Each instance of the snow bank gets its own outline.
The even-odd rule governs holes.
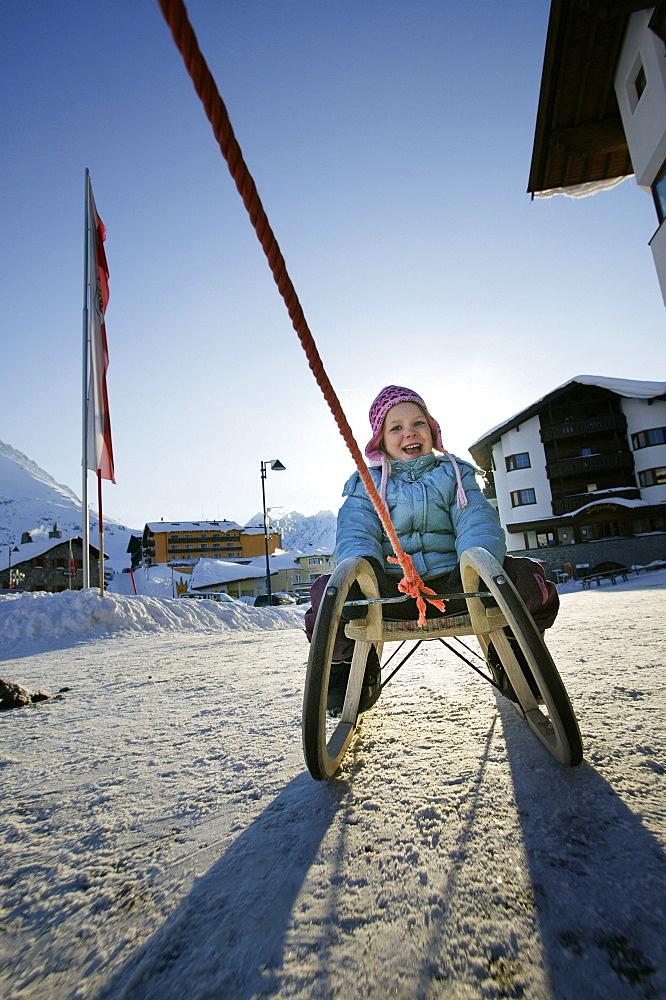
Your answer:
[[[252,608],[241,603],[235,604],[144,596],[128,596],[108,593],[102,597],[97,590],[90,589],[82,591],[66,591],[56,594],[40,592],[0,596],[0,633],[3,645],[37,637],[94,636],[109,632],[157,632],[190,630],[209,631],[239,631],[250,632],[303,627],[304,606],[277,608]]]

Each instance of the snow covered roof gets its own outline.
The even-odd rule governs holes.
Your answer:
[[[291,550],[291,554],[297,559],[314,556],[321,556],[328,557],[332,555],[335,547],[325,546],[309,546],[304,550],[297,549],[295,550]]]
[[[219,560],[204,558],[197,562],[191,574],[189,589],[196,589],[242,580],[263,578],[266,572],[251,565],[243,565],[226,560]]]
[[[82,541],[81,535],[68,535],[58,538],[50,538],[38,541],[27,542],[16,546],[12,546],[11,561],[12,569],[20,564],[43,554],[71,540]],[[10,567],[9,548],[4,546],[0,559],[0,572]],[[96,554],[99,550],[92,543],[90,547]],[[13,551],[15,547],[19,551]]]
[[[633,380],[599,376],[579,375],[565,383],[554,391],[561,389],[574,382],[579,384],[592,385],[608,389],[618,395],[631,398],[654,398],[666,394],[666,382],[658,382]]]
[[[642,381],[590,375],[577,375],[540,398],[518,413],[487,431],[468,448],[475,461],[479,461],[474,451],[497,441],[506,430],[537,414],[544,403],[574,384],[591,385],[608,390],[620,396],[631,398],[650,399],[666,395],[666,382]]]
[[[588,508],[611,502],[614,504],[621,505],[630,508],[636,508],[644,506],[653,506],[649,501],[638,499],[630,499],[617,496],[613,496],[606,499],[599,498],[581,506],[571,513],[572,516],[577,515]]]
[[[216,531],[225,532],[242,530],[240,525],[235,522],[226,520],[218,521],[202,521],[196,522],[191,521],[179,522],[147,522],[146,527],[153,533],[195,531]]]

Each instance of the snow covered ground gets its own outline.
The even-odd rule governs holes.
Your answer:
[[[0,675],[56,698],[0,715],[0,854],[0,992],[10,1000],[201,1000],[215,998],[471,998],[522,997],[528,1000],[604,1000],[666,997],[665,570],[586,592],[569,587],[548,641],[579,716],[586,754],[582,767],[566,770],[544,751],[513,709],[439,643],[424,644],[367,715],[339,779],[320,785],[304,771],[300,741],[301,700],[307,644],[302,632],[302,608],[262,609],[91,592],[0,597]]]

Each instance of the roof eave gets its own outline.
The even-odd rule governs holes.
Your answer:
[[[628,19],[632,12],[653,7],[656,3],[643,0],[606,0],[593,4],[572,0],[552,0],[549,18],[530,172],[527,191],[534,197],[545,192],[568,193],[566,189],[600,181],[617,180],[634,174],[614,90],[613,79]],[[658,13],[666,5],[664,0],[658,0],[654,16],[657,33],[666,26],[666,13]]]

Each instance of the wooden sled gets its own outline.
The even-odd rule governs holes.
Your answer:
[[[575,766],[582,761],[582,744],[578,724],[566,690],[543,640],[517,591],[496,559],[486,549],[475,547],[464,551],[460,565],[468,613],[429,620],[421,629],[413,622],[388,621],[383,618],[381,601],[375,573],[364,558],[348,558],[338,565],[330,578],[320,605],[310,648],[303,704],[302,730],[305,761],[313,779],[324,780],[335,775],[355,734],[359,718],[358,708],[368,652],[374,643],[381,661],[384,644],[388,642],[420,641],[460,636],[475,636],[485,658],[492,643],[517,696],[516,709],[549,752],[564,765]],[[356,641],[342,715],[333,722],[327,717],[326,704],[332,656],[336,633],[349,590],[356,580],[366,600],[367,617],[347,622],[345,634]],[[504,631],[504,626],[509,626],[530,668],[541,697],[536,697]],[[465,660],[491,684],[496,682],[463,656]]]

